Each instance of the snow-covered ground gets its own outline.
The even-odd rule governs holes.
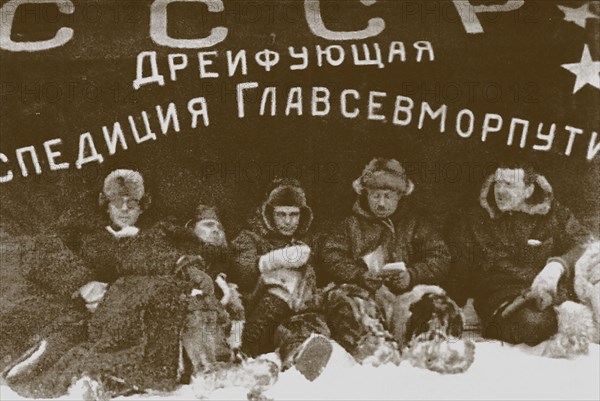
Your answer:
[[[385,366],[377,368],[356,365],[341,348],[336,347],[329,364],[321,376],[311,384],[293,369],[280,375],[278,382],[264,394],[273,400],[321,400],[326,399],[341,400],[456,399],[466,400],[533,399],[557,399],[600,400],[600,345],[591,345],[589,355],[572,360],[551,359],[532,355],[528,347],[514,347],[495,342],[477,342],[475,362],[466,374],[447,376],[412,367],[407,361],[398,366]],[[175,393],[150,396],[127,397],[128,401],[137,399],[150,400],[192,400],[197,398],[193,385],[183,387]],[[246,390],[239,388],[231,388],[214,391],[208,399],[221,400],[246,400]],[[0,400],[23,399],[6,387],[1,387]],[[81,400],[82,394],[75,389],[66,399]]]

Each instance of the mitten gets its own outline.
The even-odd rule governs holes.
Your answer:
[[[79,294],[86,303],[86,307],[90,312],[94,312],[103,298],[107,290],[108,284],[96,281],[93,281],[86,284],[79,289]]]
[[[433,337],[428,333],[422,333],[421,335],[412,339],[408,347],[404,351],[403,355],[413,366],[426,369],[443,374],[457,374],[466,372],[470,367],[474,361],[475,351],[475,344],[469,339],[463,339],[441,336]]]
[[[259,260],[259,269],[262,273],[275,270],[282,268],[297,268],[306,264],[311,252],[309,245],[301,244],[273,250],[266,254],[261,256]]]
[[[139,228],[132,226],[125,227],[118,231],[115,231],[112,227],[108,226],[105,228],[116,238],[128,238],[136,236],[139,232]]]
[[[538,307],[541,310],[545,309],[551,305],[556,295],[558,283],[564,271],[564,267],[560,262],[554,261],[550,261],[544,268],[535,278],[530,288],[528,297],[535,300]]]

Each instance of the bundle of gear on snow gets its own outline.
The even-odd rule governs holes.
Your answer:
[[[407,360],[414,366],[445,374],[464,373],[474,361],[475,346],[471,340],[460,338],[463,331],[463,319],[460,307],[438,286],[416,285],[411,291],[397,297],[393,315],[383,319],[384,314],[377,302],[368,291],[352,284],[344,284],[325,294],[323,301],[332,335],[359,363],[377,366],[387,363],[399,364],[403,360]]]
[[[585,252],[575,264],[574,285],[575,292],[580,302],[567,301],[555,307],[558,323],[558,332],[547,341],[539,345],[542,350],[542,355],[554,358],[572,358],[582,355],[587,355],[589,350],[589,343],[600,343],[600,242],[596,241],[587,245]]]
[[[592,324],[594,329],[588,338],[595,343],[600,343],[600,241],[596,241],[589,244],[580,259],[576,262],[575,266],[574,289],[581,303],[587,306],[591,311],[593,323]]]
[[[474,362],[475,344],[469,339],[460,339],[463,332],[463,318],[461,310],[458,306],[440,287],[420,285],[415,287],[409,292],[398,297],[399,308],[395,309],[396,317],[395,337],[400,341],[403,357],[409,361],[413,366],[427,369],[444,374],[464,373]]]
[[[247,396],[248,400],[257,401],[266,399],[266,397],[262,394],[277,382],[281,368],[281,361],[277,353],[270,353],[254,358],[243,358],[240,363],[218,363],[213,365],[210,369],[199,375],[195,376],[192,382],[192,387],[196,396],[200,399],[208,398],[211,393],[219,389],[230,387],[241,387],[248,390]]]

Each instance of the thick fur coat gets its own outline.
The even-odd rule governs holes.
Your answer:
[[[515,298],[531,286],[534,279],[550,260],[559,261],[566,269],[558,289],[562,299],[573,298],[572,287],[574,264],[583,252],[583,245],[589,240],[589,232],[578,221],[570,211],[555,200],[552,188],[545,178],[539,175],[534,185],[535,189],[523,211],[508,213],[502,213],[495,204],[493,175],[482,186],[479,206],[466,215],[456,226],[451,237],[455,239],[453,257],[448,286],[448,290],[452,297],[461,305],[469,298],[474,298],[475,307],[480,318],[486,323],[501,305]]]

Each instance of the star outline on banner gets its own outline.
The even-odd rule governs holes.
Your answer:
[[[589,3],[586,3],[581,6],[577,8],[572,8],[560,5],[556,6],[565,14],[563,19],[568,22],[572,22],[581,27],[585,29],[586,27],[587,19],[600,19],[600,16],[597,15],[591,12]]]
[[[600,90],[600,61],[593,61],[590,52],[588,45],[586,44],[583,51],[580,62],[576,63],[563,64],[562,67],[569,71],[577,77],[573,91],[573,95],[581,89],[588,84]]]

